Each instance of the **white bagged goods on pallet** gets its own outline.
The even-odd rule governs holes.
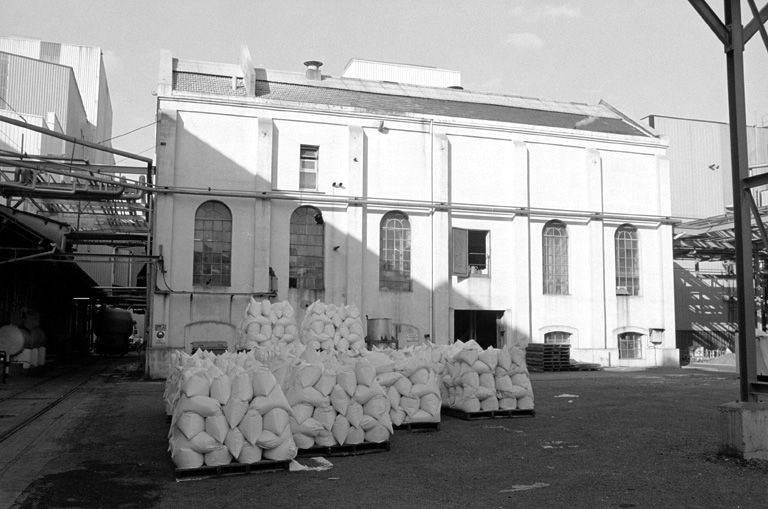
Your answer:
[[[358,353],[365,350],[364,332],[359,309],[353,304],[346,306],[315,301],[307,309],[301,324],[300,333],[302,343],[316,350]]]
[[[338,356],[333,352],[325,352],[308,356],[309,360],[300,360],[290,367],[284,386],[286,397],[292,408],[289,420],[295,443],[301,449],[357,444],[365,442],[381,443],[388,441],[392,433],[392,423],[389,416],[390,406],[383,389],[375,380],[375,368],[366,360],[360,357]]]
[[[483,349],[473,339],[467,342],[457,341],[451,345],[437,347],[443,363],[441,388],[443,405],[461,410],[469,413],[473,412],[495,410],[530,410],[534,408],[533,392],[525,360],[525,352],[518,347],[492,348]]]
[[[216,356],[211,353],[198,351],[193,355],[179,354],[176,368],[166,382],[165,401],[171,409],[172,419],[169,434],[169,449],[176,468],[196,468],[203,465],[218,466],[232,462],[251,463],[262,459],[285,460],[294,458],[297,452],[289,424],[292,412],[280,385],[267,367],[255,358],[253,353],[226,353]]]
[[[432,360],[432,346],[419,346],[398,350],[388,350],[367,352],[363,355],[376,367],[376,379],[385,391],[390,405],[390,417],[393,424],[398,427],[403,424],[425,422],[440,422],[441,401],[439,369]]]
[[[299,338],[299,332],[296,322],[294,310],[288,301],[272,303],[268,300],[258,301],[251,297],[239,329],[239,347],[248,350],[258,347],[264,347],[270,344],[291,344]]]

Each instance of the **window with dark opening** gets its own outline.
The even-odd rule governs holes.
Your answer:
[[[489,274],[489,231],[485,230],[470,230],[459,228],[452,228],[452,274],[461,276],[482,275]]]

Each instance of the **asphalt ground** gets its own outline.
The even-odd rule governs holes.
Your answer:
[[[718,405],[737,399],[738,381],[735,373],[694,369],[611,370],[579,372],[532,373],[536,412],[534,417],[466,421],[444,415],[438,432],[395,432],[389,452],[329,458],[333,466],[326,471],[272,472],[176,482],[167,449],[168,424],[162,402],[163,382],[143,380],[133,357],[98,361],[79,368],[80,380],[61,375],[50,383],[60,385],[60,394],[69,393],[72,384],[81,384],[64,399],[0,443],[0,507],[29,508],[74,507],[78,508],[317,507],[393,508],[538,507],[768,508],[768,463],[719,456]],[[22,387],[21,378],[0,393],[0,416],[13,398],[1,399]],[[43,384],[19,397],[31,398],[43,389]],[[0,417],[0,436],[8,426]]]

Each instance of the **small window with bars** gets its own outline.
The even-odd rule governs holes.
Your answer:
[[[552,331],[544,334],[544,344],[570,344],[571,333],[563,331]]]
[[[299,188],[302,190],[317,190],[318,182],[319,146],[301,145],[300,150]]]
[[[619,359],[642,359],[641,339],[641,335],[637,333],[627,332],[628,333],[623,333],[618,336]]]

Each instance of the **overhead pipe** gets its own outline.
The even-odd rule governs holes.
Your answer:
[[[117,184],[111,179],[90,175],[79,175],[70,171],[47,169],[44,169],[53,173],[120,186],[149,193],[206,196],[236,198],[257,198],[261,199],[312,202],[326,204],[339,204],[355,206],[369,205],[391,207],[403,207],[430,210],[442,210],[499,214],[546,215],[561,217],[605,219],[610,219],[623,221],[640,220],[660,222],[664,224],[676,224],[680,222],[669,216],[638,214],[615,214],[593,211],[565,210],[468,203],[450,203],[428,200],[372,198],[344,195],[320,195],[307,193],[286,191],[239,191],[210,188],[205,189],[150,185],[131,182]],[[0,165],[19,166],[40,169],[33,164],[0,158]]]

